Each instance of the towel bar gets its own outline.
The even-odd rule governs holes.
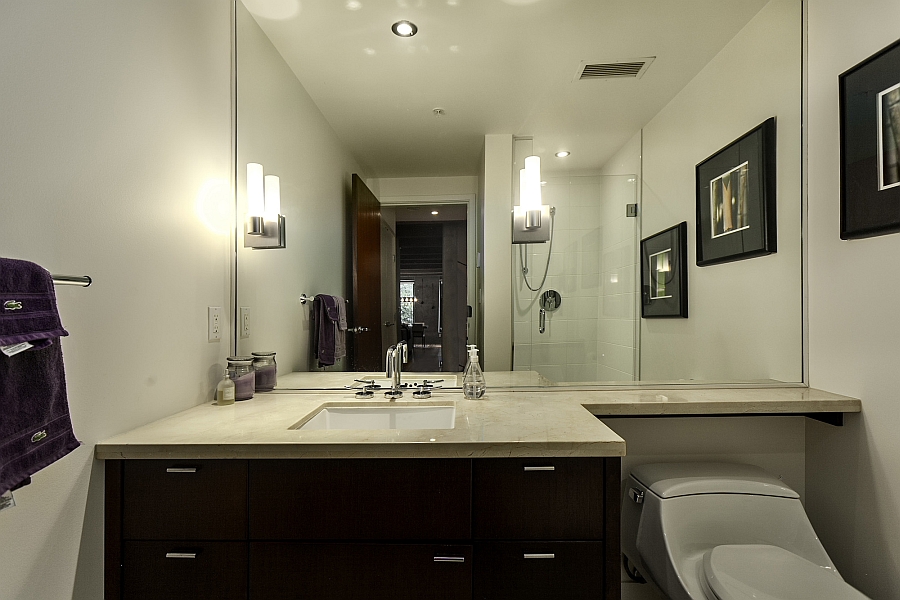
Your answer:
[[[314,299],[314,297],[311,297],[304,293],[300,295],[299,299],[300,303],[304,305],[308,302],[312,302]],[[349,304],[349,300],[344,299],[346,300],[344,301]]]
[[[90,286],[92,282],[92,278],[88,276],[71,276],[52,274],[52,278],[54,285],[73,285],[82,287],[86,287]]]

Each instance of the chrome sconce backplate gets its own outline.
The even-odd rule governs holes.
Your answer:
[[[270,219],[267,217],[250,217],[245,221],[244,242],[244,248],[266,249],[285,248],[285,217],[278,214],[276,219]]]
[[[538,209],[526,209],[520,206],[515,206],[513,211],[512,244],[541,243],[550,240],[550,216],[551,206],[543,205]]]

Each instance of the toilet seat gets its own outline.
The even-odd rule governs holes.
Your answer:
[[[869,600],[864,595],[842,580],[837,573],[819,566],[782,548],[768,545],[722,545],[704,553],[702,575],[718,600]]]

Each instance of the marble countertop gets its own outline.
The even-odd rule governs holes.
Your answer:
[[[634,416],[740,414],[788,414],[860,412],[860,400],[802,387],[756,389],[668,389],[608,390],[512,390],[490,389],[482,400],[466,400],[459,390],[436,391],[432,399],[437,403],[455,402],[456,410],[454,429],[406,430],[305,430],[289,429],[328,402],[359,402],[347,391],[274,392],[258,394],[251,400],[221,407],[209,402],[101,442],[95,449],[97,459],[140,458],[292,458],[463,457],[624,456],[626,443],[597,417],[609,416]],[[398,400],[395,404],[415,404],[410,400]],[[369,402],[384,402],[384,398],[376,397]]]

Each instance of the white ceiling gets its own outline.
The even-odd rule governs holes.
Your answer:
[[[532,136],[544,170],[597,170],[693,78],[761,8],[768,0],[243,0],[336,132],[370,177],[399,177],[477,175],[484,134],[497,133]],[[657,57],[641,79],[573,81],[581,62],[612,62],[640,57]],[[418,35],[400,39],[391,33],[390,25],[404,18],[418,25]],[[552,157],[561,148],[573,152],[567,160]],[[439,118],[431,113],[438,106],[446,112]]]

